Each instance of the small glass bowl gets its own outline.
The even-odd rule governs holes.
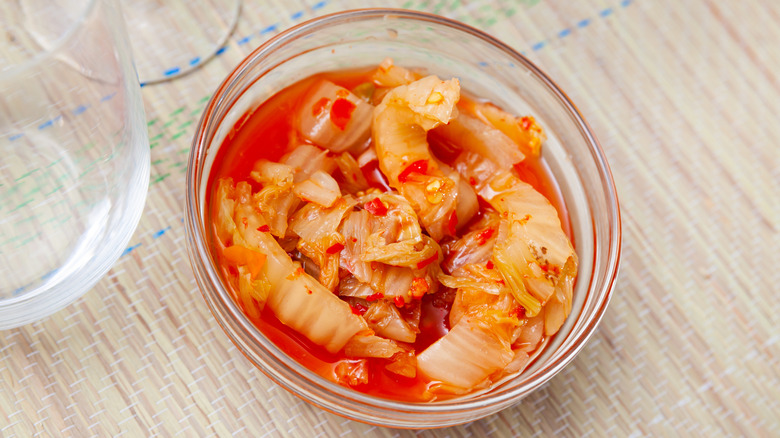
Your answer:
[[[341,416],[376,425],[407,428],[428,428],[460,424],[482,418],[512,405],[549,380],[575,357],[595,330],[606,309],[616,279],[620,256],[621,228],[618,202],[612,177],[603,152],[585,120],[564,93],[530,61],[493,37],[460,23],[437,16],[404,10],[369,9],[343,12],[314,19],[283,32],[261,46],[239,64],[215,92],[204,113],[194,139],[187,174],[186,227],[189,255],[203,296],[218,323],[244,355],[272,380],[306,401]],[[392,57],[397,65],[420,67],[443,78],[458,77],[464,90],[493,102],[514,114],[532,114],[549,133],[542,152],[562,191],[572,225],[573,236],[580,262],[572,313],[541,355],[520,375],[496,385],[488,391],[452,400],[427,403],[401,402],[370,396],[328,381],[296,362],[268,339],[245,316],[226,290],[208,244],[211,230],[205,224],[208,208],[205,203],[207,186],[215,154],[239,118],[284,87],[319,72],[379,64],[386,57]]]

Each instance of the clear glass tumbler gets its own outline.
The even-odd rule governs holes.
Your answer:
[[[372,9],[343,12],[315,19],[285,31],[263,44],[238,65],[215,92],[204,113],[194,139],[188,168],[185,224],[189,254],[201,291],[217,322],[246,358],[281,386],[306,401],[334,413],[366,423],[405,428],[429,428],[460,424],[487,416],[514,404],[546,382],[573,360],[595,330],[606,309],[615,284],[620,256],[621,231],[619,206],[611,173],[602,150],[582,115],[554,82],[527,59],[488,34],[445,18],[411,11]],[[233,300],[224,285],[210,247],[212,227],[208,222],[207,188],[215,156],[240,119],[274,93],[317,72],[376,65],[389,55],[398,65],[420,67],[441,77],[458,77],[463,88],[516,114],[532,114],[549,135],[542,153],[564,196],[580,261],[572,311],[562,328],[527,369],[495,384],[490,389],[450,400],[425,403],[400,402],[367,395],[324,379],[289,356],[258,329]]]
[[[4,33],[0,46],[0,330],[14,327],[42,318],[65,306],[90,289],[121,255],[140,218],[149,181],[149,148],[139,84],[133,67],[127,36],[117,0],[11,0],[0,3],[0,27]]]
[[[130,39],[134,59],[140,80],[144,85],[167,80],[189,72],[203,65],[222,48],[237,23],[242,0],[121,0],[123,12],[130,34]]]

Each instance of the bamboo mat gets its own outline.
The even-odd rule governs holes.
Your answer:
[[[450,16],[487,31],[528,55],[569,94],[598,135],[613,169],[623,214],[623,265],[612,301],[600,328],[575,361],[548,384],[510,409],[467,425],[435,431],[401,431],[362,425],[308,406],[268,380],[240,354],[214,322],[195,285],[184,243],[183,211],[185,162],[197,120],[210,94],[229,70],[258,44],[283,29],[314,16],[350,8],[390,4],[339,0],[246,1],[237,27],[223,52],[190,75],[143,88],[152,150],[152,173],[145,213],[128,249],[107,276],[78,302],[42,321],[0,334],[0,436],[274,436],[485,437],[528,436],[780,436],[780,122],[780,3],[772,0],[658,2],[650,0],[482,0],[410,1],[391,4]]]

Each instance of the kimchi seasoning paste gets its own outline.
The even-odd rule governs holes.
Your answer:
[[[289,150],[291,144],[310,143],[295,131],[292,115],[297,112],[305,99],[305,92],[318,80],[324,78],[348,89],[371,81],[372,68],[318,74],[296,83],[280,91],[240,118],[217,152],[208,182],[207,203],[212,223],[216,217],[217,209],[213,202],[217,181],[223,178],[232,178],[235,182],[247,181],[255,192],[262,187],[249,176],[258,159],[277,161]],[[336,369],[340,364],[355,361],[340,352],[332,354],[286,326],[266,307],[259,315],[250,319],[266,337],[292,358],[326,379],[336,381]],[[419,374],[414,378],[403,377],[385,370],[383,366],[369,366],[369,384],[356,384],[352,388],[371,395],[403,401],[428,401],[430,397],[426,390],[430,382]],[[546,163],[541,158],[528,157],[514,167],[519,177],[545,196],[557,210],[565,233],[572,239],[570,224],[560,191]],[[449,329],[449,304],[439,296],[426,295],[421,299],[419,331],[414,347],[418,353],[446,334]],[[370,186],[382,190],[390,190],[387,180],[377,167],[376,160],[361,168]],[[223,279],[230,277],[230,269],[224,258],[224,245],[217,239],[215,230],[210,230],[212,246],[216,260],[221,263]],[[342,102],[332,110],[340,121],[353,110],[354,105]],[[380,202],[376,205],[366,205],[366,209],[379,216],[387,210]],[[437,157],[446,164],[453,159],[444,153]],[[234,289],[238,286],[233,282],[226,281],[227,288]],[[353,312],[365,312],[365,308],[353,307]],[[425,169],[414,167],[412,171],[421,172]],[[338,243],[333,250],[344,248]],[[263,231],[267,231],[269,226],[265,225]],[[455,291],[449,290],[451,296]],[[441,399],[447,396],[436,396]]]

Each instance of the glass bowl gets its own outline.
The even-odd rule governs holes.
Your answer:
[[[393,427],[412,428],[442,427],[470,422],[509,407],[548,381],[574,358],[594,332],[607,307],[618,271],[621,233],[619,208],[613,180],[602,150],[586,122],[566,95],[539,69],[509,46],[471,27],[437,16],[402,10],[369,9],[343,12],[318,18],[296,26],[266,42],[239,64],[215,92],[203,115],[194,139],[187,174],[186,223],[188,251],[200,289],[215,319],[243,354],[272,380],[304,400],[336,414],[367,423]],[[205,203],[208,178],[217,151],[240,118],[279,90],[317,72],[376,65],[389,55],[398,65],[420,67],[441,77],[459,77],[463,89],[488,100],[515,114],[532,114],[549,133],[542,153],[560,187],[570,216],[574,242],[580,261],[572,312],[558,334],[550,341],[541,355],[520,375],[497,384],[489,390],[453,400],[424,403],[401,402],[370,396],[328,381],[296,362],[270,341],[245,316],[226,290],[209,247],[210,233],[204,222],[209,208]]]

